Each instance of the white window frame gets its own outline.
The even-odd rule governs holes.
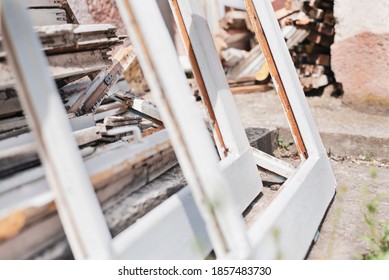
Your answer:
[[[217,258],[298,259],[304,258],[335,192],[336,183],[329,161],[313,119],[269,0],[245,0],[248,10],[263,48],[268,47],[268,63],[286,112],[291,129],[303,161],[296,171],[290,170],[285,164],[256,151],[252,154],[229,89],[216,54],[208,26],[196,1],[178,1],[185,27],[190,31],[198,28],[197,32],[188,32],[205,86],[205,91],[210,100],[210,105],[220,129],[221,138],[216,139],[219,156],[198,112],[168,33],[155,0],[116,0],[123,20],[137,49],[140,62],[190,188],[186,188],[171,197],[116,237],[112,239],[87,174],[70,129],[69,123],[53,82],[50,78],[46,61],[22,0],[1,0],[1,28],[8,57],[18,81],[18,90],[20,99],[36,137],[40,154],[50,185],[53,189],[60,217],[73,252],[76,258],[175,259],[204,259],[214,248]],[[279,167],[278,173],[287,172],[288,178],[279,194],[252,226],[247,230],[240,214],[257,195],[262,187],[258,172],[254,174],[255,163]],[[29,42],[28,51],[20,40],[20,36]]]

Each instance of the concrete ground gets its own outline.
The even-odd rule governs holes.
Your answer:
[[[331,157],[331,161],[338,185],[337,193],[322,224],[319,237],[308,255],[308,259],[358,259],[369,250],[369,244],[363,239],[362,235],[371,235],[365,219],[368,204],[378,197],[383,196],[379,203],[376,219],[378,224],[382,221],[389,221],[389,116],[369,114],[355,111],[342,105],[342,100],[327,96],[308,98],[312,113],[323,140],[325,146]],[[245,127],[259,127],[279,132],[279,139],[286,143],[291,139],[286,121],[278,97],[274,91],[259,93],[234,96]],[[246,213],[246,222],[250,223],[256,216],[262,212],[265,206],[277,193],[277,188],[265,188],[262,197],[252,205]],[[276,154],[286,156],[286,160],[298,165],[292,146],[289,152],[282,151]],[[379,224],[376,229],[380,230]]]

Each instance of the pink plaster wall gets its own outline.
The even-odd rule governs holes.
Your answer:
[[[389,114],[389,19],[389,1],[374,0],[366,1],[342,0],[335,0],[334,10],[337,21],[335,43],[331,46],[332,62],[332,67],[337,80],[343,84],[344,94],[344,102],[362,110],[366,110],[379,113]]]

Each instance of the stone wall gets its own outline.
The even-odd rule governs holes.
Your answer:
[[[343,84],[344,92],[344,101],[359,109],[372,111],[382,113],[389,113],[389,77],[388,79],[389,68],[389,1],[375,0],[364,1],[346,0],[335,0],[334,10],[337,21],[335,42],[332,46],[331,50],[332,56],[332,67],[337,80]]]

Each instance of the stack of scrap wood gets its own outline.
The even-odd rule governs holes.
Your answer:
[[[269,87],[270,75],[265,60],[265,58],[255,37],[253,28],[249,19],[246,11],[226,7],[226,12],[224,17],[221,22],[225,44],[225,48],[221,52],[221,57],[227,76],[230,80],[230,84],[233,92],[249,92],[267,90]],[[308,32],[304,30],[300,30],[293,26],[283,27],[283,33],[289,49],[294,47],[307,38]],[[273,0],[272,2],[276,15],[279,20],[283,19],[290,13],[296,13],[285,9],[285,0]]]
[[[88,25],[66,24],[57,25],[36,26],[35,29],[41,40],[43,49],[47,55],[49,66],[49,70],[59,86],[64,85],[81,77],[100,70],[110,65],[109,53],[116,46],[122,43],[115,34],[117,27],[110,24]],[[9,88],[13,88],[15,83],[13,75],[6,60],[6,55],[3,46],[2,39],[0,36],[0,71],[2,74],[0,77],[0,91]]]
[[[154,104],[133,93],[143,89],[139,86],[135,90],[126,82],[125,76],[130,82],[140,75],[135,52],[132,46],[125,47],[121,46],[122,42],[116,35],[116,26],[109,24],[79,25],[69,9],[66,1],[42,0],[29,0],[30,10],[35,26],[35,30],[41,41],[43,50],[47,56],[50,73],[55,81],[72,129],[72,133],[78,145],[88,173],[112,234],[116,235],[169,196],[185,185],[182,175],[179,180],[162,187],[158,185],[158,192],[150,187],[148,192],[140,192],[144,187],[176,165],[177,161],[159,114]],[[19,102],[15,79],[11,69],[7,63],[7,56],[0,33],[0,259],[51,258],[61,259],[71,257],[71,253],[57,212],[53,196],[38,155],[37,144]]]
[[[333,0],[309,0],[302,3],[301,12],[293,15],[285,20],[285,25],[293,26],[300,30],[306,30],[309,34],[306,39],[292,48],[291,53],[302,84],[305,92],[310,95],[320,95],[326,86],[333,85],[332,94],[337,96],[342,94],[342,89],[341,84],[337,83],[334,74],[331,69],[330,46],[334,42],[335,28],[335,20],[333,12],[333,8],[334,4]]]
[[[260,91],[268,89],[267,81],[261,81],[255,77],[265,62],[264,58],[261,54],[261,50],[255,37],[253,28],[251,24],[250,20],[246,11],[237,9],[232,7],[225,7],[225,16],[220,22],[222,30],[221,34],[218,35],[218,40],[224,42],[217,44],[220,47],[218,48],[223,66],[227,75],[231,89],[233,93],[243,93],[256,91]]]
[[[306,95],[314,95],[321,94],[326,86],[332,85],[333,95],[339,96],[342,92],[341,84],[337,83],[331,68],[330,47],[333,42],[335,31],[334,27],[335,21],[333,14],[333,0],[294,1],[302,5],[291,5],[283,0],[273,0],[272,4],[281,26],[284,37],[293,59]],[[264,56],[255,38],[253,30],[246,11],[226,7],[226,14],[221,22],[223,30],[222,37],[225,43],[220,53],[221,59],[233,92],[248,92],[266,90],[270,79]],[[252,83],[248,84],[249,79]]]

